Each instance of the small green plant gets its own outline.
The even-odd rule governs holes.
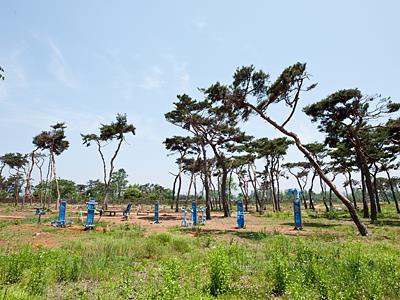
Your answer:
[[[232,277],[232,268],[230,262],[229,257],[225,248],[220,246],[210,251],[208,256],[209,260],[208,264],[209,270],[210,281],[209,288],[209,293],[214,296],[216,296],[227,293],[230,288],[230,284]]]
[[[179,297],[181,287],[179,281],[179,270],[181,267],[181,262],[177,258],[173,257],[164,262],[161,268],[162,277],[164,282],[162,293],[162,299],[179,299],[182,297]]]

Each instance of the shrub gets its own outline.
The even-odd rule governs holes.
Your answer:
[[[210,281],[209,288],[209,293],[214,296],[217,296],[229,292],[232,270],[230,262],[229,257],[225,248],[220,246],[210,251],[208,256],[209,260],[208,264],[209,270]]]

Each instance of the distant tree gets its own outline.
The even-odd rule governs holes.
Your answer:
[[[15,205],[17,206],[18,204],[20,190],[21,184],[20,184],[22,172],[22,169],[26,166],[28,162],[26,157],[27,156],[20,153],[8,153],[0,157],[0,159],[3,163],[9,167],[10,171],[12,170],[16,172],[15,173],[10,175],[14,175],[13,178],[15,179],[14,192]],[[22,206],[24,206],[24,201],[22,201]]]
[[[86,195],[89,196],[93,197],[97,199],[104,198],[104,194],[105,188],[104,182],[103,182],[98,179],[94,180],[89,180],[86,185]]]
[[[311,167],[309,162],[305,162],[301,161],[302,162],[292,162],[286,163],[282,166],[287,169],[290,174],[294,176],[298,184],[299,188],[299,189],[304,192],[300,194],[303,200],[304,208],[307,209],[308,207],[306,200],[305,194],[308,178],[309,170]]]
[[[271,139],[265,138],[261,138],[253,141],[249,144],[255,154],[260,158],[264,159],[266,163],[264,175],[265,174],[272,189],[272,197],[273,207],[274,211],[280,211],[280,185],[279,181],[281,176],[282,170],[281,162],[286,154],[289,146],[294,143],[290,141],[284,137],[282,138]]]
[[[39,149],[37,146],[31,153],[27,154],[27,157],[29,157],[28,163],[28,167],[26,171],[25,195],[24,196],[25,201],[26,203],[29,199],[30,205],[32,205],[32,198],[31,183],[32,173],[35,165],[39,165],[44,163],[43,157],[43,153],[36,153]],[[40,168],[40,183],[42,180],[42,171]]]
[[[306,149],[308,150],[316,162],[322,167],[323,167],[324,163],[324,158],[326,157],[327,153],[326,145],[322,143],[315,142],[313,143],[305,144]],[[317,175],[315,168],[313,168],[313,175],[312,175],[310,184],[308,192],[309,200],[311,209],[315,209],[314,203],[313,200],[313,194],[314,182]],[[321,178],[320,179],[320,184],[323,196],[324,204],[325,202],[325,194],[323,190],[323,182]]]
[[[54,178],[56,185],[57,196],[56,207],[57,209],[61,198],[60,195],[57,176],[56,171],[56,163],[55,156],[59,155],[69,148],[69,141],[66,140],[65,131],[64,131],[66,127],[65,123],[57,123],[51,126],[52,130],[48,131],[43,131],[32,139],[35,146],[43,151],[47,150],[49,153],[49,162],[50,178],[49,182],[51,187]]]
[[[123,194],[126,189],[128,184],[128,179],[127,181],[128,176],[127,172],[122,168],[121,168],[116,171],[112,173],[112,178],[111,180],[112,188],[114,192],[114,196],[119,200],[122,198]]]
[[[137,201],[142,197],[142,193],[140,189],[139,185],[129,185],[125,191],[124,195],[124,199],[127,199],[131,201]]]
[[[178,172],[175,177],[173,184],[172,195],[173,201],[175,201],[175,212],[179,212],[179,202],[182,183],[181,175],[183,171],[183,167],[182,162],[187,155],[192,155],[201,151],[197,145],[197,139],[193,137],[174,136],[171,138],[167,138],[164,142],[166,149],[173,153],[177,153],[180,155],[176,161],[178,165]],[[176,184],[178,184],[177,190],[176,188]]]
[[[202,150],[203,158],[203,163],[204,185],[206,193],[206,213],[207,219],[211,218],[210,213],[210,203],[208,169],[208,160],[206,156],[206,146],[210,148],[215,156],[217,165],[220,169],[221,173],[220,191],[222,204],[225,218],[229,216],[229,205],[227,199],[227,186],[229,170],[227,163],[229,160],[229,153],[233,151],[233,145],[236,143],[242,143],[248,141],[249,137],[242,132],[238,125],[238,115],[228,107],[222,106],[208,98],[202,101],[198,101],[185,94],[183,95],[178,95],[178,101],[174,103],[175,109],[165,114],[167,121],[192,133],[198,139],[198,143]],[[200,90],[207,95],[207,90]]]
[[[112,122],[111,124],[102,124],[99,129],[100,129],[100,135],[92,134],[81,134],[84,145],[88,147],[93,143],[97,144],[97,149],[100,155],[103,165],[104,196],[103,208],[107,209],[109,197],[111,192],[111,188],[112,176],[114,169],[114,162],[121,148],[122,143],[126,140],[126,135],[130,133],[134,136],[136,129],[133,124],[128,123],[126,114],[117,114],[116,118],[116,122]],[[103,152],[102,148],[110,143],[115,140],[117,141],[117,145],[111,158],[109,163],[109,167],[108,172],[106,161]]]
[[[43,172],[42,168],[44,164],[46,159],[46,155],[42,153],[38,153],[40,154],[35,154],[34,161],[34,162],[36,166],[39,171],[39,184],[43,183]],[[39,196],[41,208],[44,204],[43,200],[44,192],[46,188],[45,186],[43,190],[42,188],[39,192]]]
[[[58,181],[59,185],[58,186],[61,199],[66,199],[70,200],[78,198],[78,192],[76,184],[74,181],[59,178]],[[35,186],[34,189],[34,195],[39,196],[39,193],[48,186],[47,182],[43,181]],[[58,193],[56,186],[53,185],[50,194],[53,197],[57,197]]]

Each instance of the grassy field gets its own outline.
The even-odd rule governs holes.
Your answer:
[[[48,214],[42,225],[38,225],[30,208],[22,211],[11,206],[1,205],[0,210],[0,299],[215,299],[327,299],[399,299],[400,285],[400,220],[391,208],[384,208],[380,223],[368,226],[374,235],[366,238],[358,235],[347,214],[342,211],[335,211],[327,215],[322,212],[303,212],[304,232],[293,231],[293,218],[289,206],[281,213],[267,213],[262,216],[246,215],[247,228],[243,230],[234,229],[235,217],[224,219],[217,217],[203,227],[187,228],[178,227],[180,221],[168,212],[161,213],[161,226],[150,224],[148,218],[143,221],[133,213],[128,223],[114,219],[102,219],[95,231],[85,232],[77,225],[66,229],[50,227],[46,222],[55,218],[56,214]],[[70,215],[78,223],[76,212]]]

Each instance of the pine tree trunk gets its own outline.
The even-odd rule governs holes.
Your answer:
[[[366,187],[364,174],[362,169],[361,171],[361,175],[362,189],[362,193],[363,209],[364,215],[363,213],[364,218],[369,218],[369,208],[368,203],[366,197]]]
[[[356,210],[358,208],[357,205],[355,194],[352,182],[351,171],[348,171],[349,179],[349,184],[352,196],[353,204]]]
[[[308,192],[309,197],[309,201],[310,207],[312,210],[315,210],[314,203],[312,197],[314,182],[316,176],[316,172],[314,170],[313,172],[313,176],[311,180],[311,185]]]
[[[396,209],[398,214],[399,212],[400,214],[400,208],[397,200],[395,191],[394,189],[392,180],[389,173],[387,169],[385,169],[385,171],[387,175],[389,183],[391,190],[392,196],[395,203]]]

